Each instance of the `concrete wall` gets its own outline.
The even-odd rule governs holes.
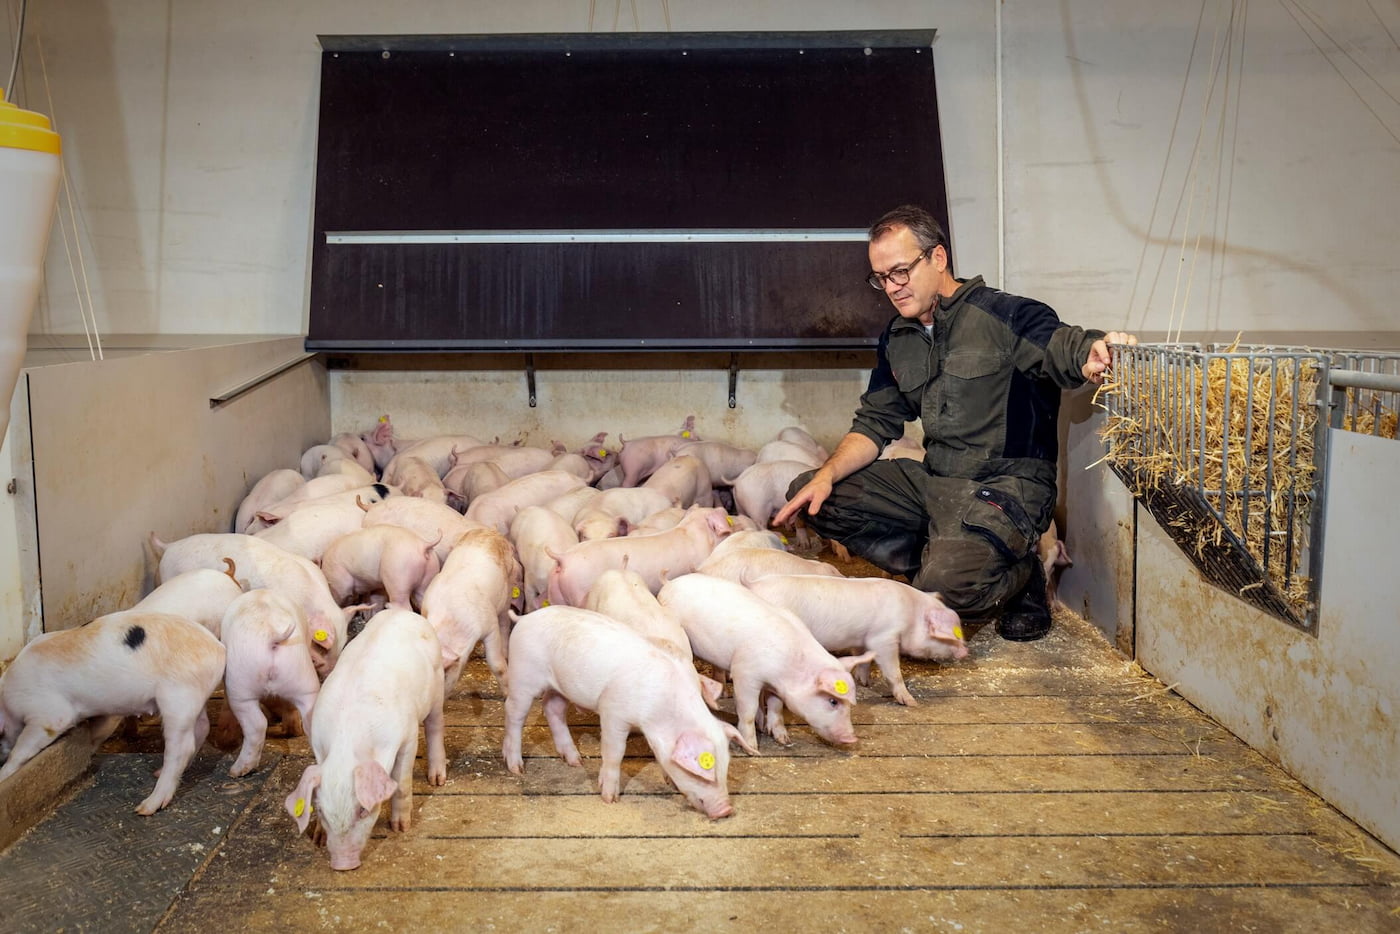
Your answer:
[[[1393,848],[1400,848],[1400,734],[1395,725],[1400,706],[1400,681],[1393,676],[1400,661],[1400,580],[1394,572],[1395,555],[1400,552],[1400,503],[1394,496],[1394,478],[1400,475],[1400,442],[1332,430],[1320,613],[1317,637],[1308,636],[1207,584],[1145,510],[1140,512],[1137,569],[1137,652],[1141,665],[1291,773]]]
[[[936,28],[935,54],[957,269],[1048,301],[1072,322],[1164,330],[1174,317],[1188,329],[1311,329],[1322,314],[1339,330],[1387,328],[1400,216],[1377,191],[1391,191],[1400,159],[1400,48],[1400,7],[1361,0],[1336,0],[1303,16],[1290,4],[1255,5],[1229,32],[1230,3],[979,0],[826,0],[594,3],[578,0],[409,0],[391,5],[355,0],[257,0],[234,7],[216,0],[51,0],[30,6],[19,101],[54,115],[61,130],[99,327],[112,333],[304,333],[307,250],[311,216],[320,33],[456,33],[608,31]],[[82,329],[57,224],[36,332],[70,332]],[[1002,21],[1004,141],[997,150],[997,10]],[[906,120],[897,101],[871,101],[871,119]],[[997,200],[997,167],[1005,173],[1005,209]],[[0,43],[9,48],[9,20],[0,23]],[[1004,216],[1005,269],[997,270]]]

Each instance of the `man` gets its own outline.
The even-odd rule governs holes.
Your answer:
[[[987,288],[980,276],[962,281],[954,277],[944,230],[926,210],[903,205],[878,220],[869,231],[870,284],[888,296],[898,313],[880,337],[877,361],[850,430],[820,469],[798,476],[789,489],[789,501],[772,520],[784,525],[805,506],[809,526],[891,573],[904,575],[919,589],[936,592],[966,619],[999,617],[996,629],[1003,638],[1024,642],[1042,637],[1051,627],[1044,573],[1034,547],[1050,522],[1056,500],[1057,416],[1061,390],[1101,381],[1112,360],[1109,344],[1136,344],[1135,336],[1066,326],[1045,304]],[[876,460],[885,445],[903,435],[906,422],[923,420],[925,459]]]

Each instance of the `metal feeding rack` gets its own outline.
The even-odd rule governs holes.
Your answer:
[[[1115,346],[1113,378],[1098,395],[1110,414],[1102,433],[1108,447],[1107,462],[1208,581],[1272,615],[1309,632],[1316,632],[1329,426],[1395,438],[1397,400],[1400,396],[1400,355],[1317,349],[1171,344]]]

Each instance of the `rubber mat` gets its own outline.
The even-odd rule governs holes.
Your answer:
[[[229,832],[230,827],[274,771],[279,756],[265,752],[260,770],[237,780],[226,776],[234,756],[203,754],[192,760],[170,805],[150,818],[137,815],[134,808],[152,791],[161,756],[145,754],[99,755],[93,783],[73,796],[0,856],[0,927],[7,932],[149,932]]]

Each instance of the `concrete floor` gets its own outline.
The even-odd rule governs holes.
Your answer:
[[[581,770],[556,758],[537,703],[525,736],[526,775],[509,775],[500,759],[502,700],[483,662],[473,660],[448,708],[449,784],[430,788],[418,761],[412,829],[391,834],[381,820],[361,869],[337,874],[309,838],[297,836],[281,802],[311,759],[304,739],[272,739],[266,761],[276,761],[241,782],[226,775],[232,757],[205,746],[170,808],[153,818],[138,818],[130,811],[147,792],[160,738],[149,723],[134,740],[110,740],[99,757],[101,790],[118,798],[73,821],[77,795],[0,857],[0,914],[7,930],[626,930],[627,932],[762,929],[835,931],[1400,931],[1400,860],[1266,760],[1112,650],[1092,626],[1063,614],[1051,636],[1037,643],[1009,645],[985,628],[971,637],[969,659],[948,666],[905,662],[905,676],[921,706],[903,709],[890,701],[884,681],[861,690],[855,717],[861,742],[852,751],[831,748],[799,723],[786,749],[765,738],[759,758],[736,752],[729,775],[736,814],[713,824],[689,808],[668,786],[640,737],[632,737],[620,802],[606,805],[596,793],[597,720],[574,712],[576,739],[585,760]],[[89,852],[93,845],[50,841],[40,850],[47,827],[87,820],[102,826],[117,856]],[[83,873],[104,883],[99,903],[76,914],[86,891]],[[102,777],[135,760],[125,786]],[[155,870],[163,856],[179,855],[176,869]],[[52,852],[70,853],[55,873]]]

